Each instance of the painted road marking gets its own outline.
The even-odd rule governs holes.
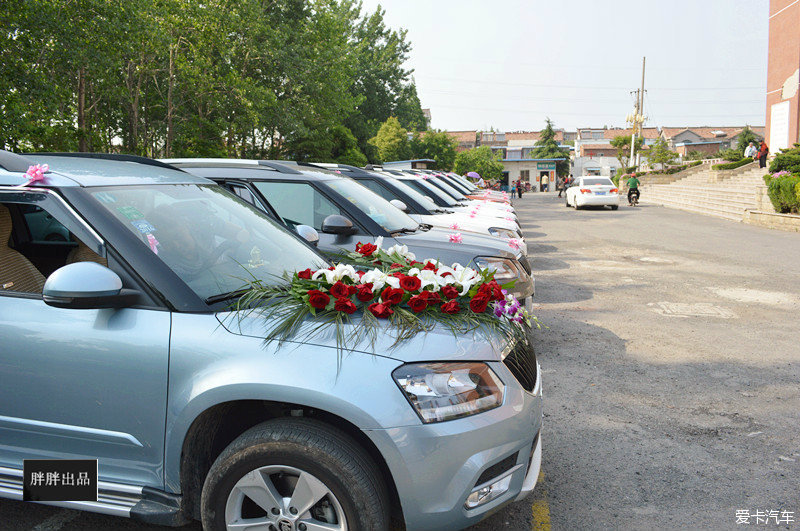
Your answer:
[[[531,507],[532,517],[531,531],[550,531],[551,527],[547,491],[544,485],[545,476],[543,470],[541,470],[537,480],[537,487],[534,492],[534,499]]]
[[[710,303],[683,303],[660,302],[656,303],[648,303],[648,305],[655,312],[665,316],[686,318],[689,317],[709,317],[726,319],[737,318],[738,316],[730,310]]]

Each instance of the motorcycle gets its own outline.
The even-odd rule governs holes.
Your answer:
[[[635,189],[630,193],[629,198],[629,206],[633,206],[633,207],[637,206],[639,201],[640,193],[638,189]]]

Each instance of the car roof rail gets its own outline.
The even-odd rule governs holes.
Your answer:
[[[0,167],[9,172],[18,172],[25,173],[31,166],[35,165],[35,162],[21,155],[8,151],[0,150]]]
[[[259,160],[258,163],[259,165],[268,167],[278,171],[285,174],[302,174],[302,172],[290,166],[298,166],[298,163],[292,161],[270,160]]]
[[[181,169],[177,167],[158,160],[136,155],[86,152],[37,152],[28,154],[32,155],[53,156],[58,156],[80,158],[86,158],[107,160],[132,162],[162,168],[170,169],[186,173]]]

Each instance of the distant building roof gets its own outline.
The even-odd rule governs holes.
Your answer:
[[[507,132],[505,135],[507,140],[527,140],[538,141],[541,139],[541,135],[542,131],[518,131],[516,132]],[[564,138],[564,130],[557,130],[556,129],[554,139],[559,142],[563,142]]]
[[[612,129],[608,129],[604,131],[604,138],[608,139],[612,139],[621,136],[627,136],[632,135],[633,130],[629,128],[627,129],[620,129],[614,128]],[[659,132],[658,128],[654,127],[646,127],[642,129],[642,134],[645,139],[657,139],[659,136]]]
[[[702,126],[700,127],[662,127],[662,134],[666,139],[670,139],[686,131],[689,131],[705,139],[732,138],[740,134],[745,126],[725,127],[716,127]],[[765,126],[750,126],[750,129],[757,135],[763,137],[765,132]]]
[[[478,132],[477,130],[468,130],[466,131],[445,131],[449,136],[458,142],[463,143],[471,142],[475,143]]]

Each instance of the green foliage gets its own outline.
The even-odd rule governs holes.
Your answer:
[[[376,135],[369,141],[376,151],[380,161],[385,162],[410,159],[411,154],[411,149],[408,138],[408,132],[400,124],[397,118],[393,117],[389,117],[381,126]]]
[[[570,160],[570,153],[568,149],[559,147],[558,143],[555,139],[555,133],[552,122],[548,117],[546,120],[546,126],[541,133],[540,139],[536,143],[529,156],[533,159],[550,159],[563,158],[564,160],[556,162],[556,171],[558,176],[564,176],[569,174]]]
[[[736,162],[742,159],[743,155],[743,151],[739,153],[738,149],[723,149],[716,154],[716,158],[722,158],[727,161]]]
[[[772,176],[767,182],[768,188],[768,195],[776,211],[780,213],[797,213],[800,208],[800,196],[798,196],[798,190],[800,190],[800,176],[789,174],[781,174],[776,176]]]
[[[716,154],[709,153],[697,150],[693,150],[688,152],[684,157],[685,160],[691,161],[695,161],[714,158],[718,158]]]
[[[613,138],[610,143],[613,147],[617,148],[617,158],[623,168],[627,167],[628,161],[630,157],[632,135],[621,135]],[[640,136],[636,138],[636,149],[637,153],[641,149],[644,142],[644,138]]]
[[[613,182],[616,187],[619,187],[620,175],[622,174],[616,173],[615,174],[615,175],[611,177],[612,182]]]
[[[794,144],[793,148],[786,149],[779,152],[774,158],[770,164],[769,169],[770,173],[776,173],[782,171],[787,171],[793,173],[800,173],[800,144]]]
[[[660,136],[650,147],[647,153],[647,158],[650,165],[659,164],[662,170],[665,164],[669,164],[677,158],[677,154],[674,152],[669,150],[666,140]]]
[[[502,179],[504,168],[502,163],[500,162],[501,152],[494,154],[489,146],[482,146],[468,150],[458,153],[455,159],[454,171],[462,175],[474,170],[485,180],[498,180]]]
[[[432,169],[439,169],[449,171],[452,169],[456,158],[456,152],[457,142],[449,135],[443,131],[430,131],[420,134],[415,134],[411,142],[411,146],[412,158],[427,159],[432,159],[436,161],[435,165]]]
[[[717,164],[711,166],[711,169],[716,170],[730,170],[738,168],[753,162],[753,160],[749,158],[743,158],[734,162]]]
[[[85,150],[133,153],[154,156],[223,156],[363,161],[369,140],[396,108],[416,124],[422,111],[408,71],[402,67],[410,48],[404,33],[386,28],[383,11],[362,15],[360,3],[353,0],[209,1],[200,3],[189,0],[128,0],[121,2],[102,0],[6,0],[0,12],[0,50],[0,146],[16,150]]]
[[[752,131],[749,126],[745,126],[745,127],[739,135],[736,150],[740,154],[740,158],[744,157],[744,152],[751,141],[757,148],[760,144],[761,138]]]
[[[427,124],[417,92],[415,84],[411,83],[402,88],[398,96],[396,108],[394,113],[402,126],[410,131],[420,132],[427,130]]]

